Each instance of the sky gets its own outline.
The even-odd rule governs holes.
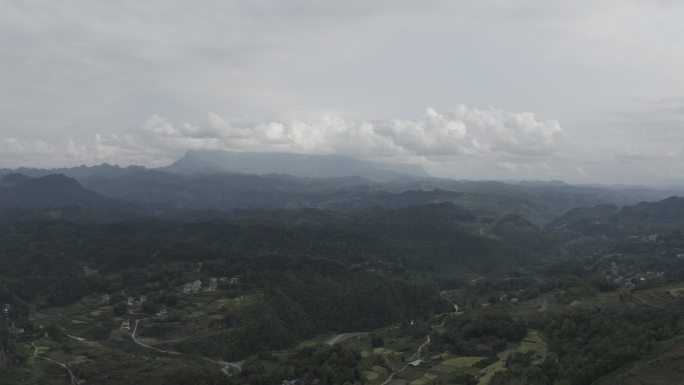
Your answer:
[[[496,0],[355,0],[155,1],[0,0],[0,167],[51,167],[101,164],[163,166],[179,158],[188,148],[333,154],[390,162],[421,164],[432,175],[459,179],[560,180],[576,183],[664,184],[684,182],[684,7],[682,2],[663,0],[584,0],[570,1]]]

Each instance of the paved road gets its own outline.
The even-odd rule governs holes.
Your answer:
[[[138,319],[135,323],[134,329],[131,335],[132,340],[137,344],[145,348],[153,350],[158,352],[161,353],[173,355],[182,355],[183,353],[173,351],[163,350],[143,343],[138,340],[136,336],[137,331],[139,323],[142,319]]]
[[[70,380],[72,385],[77,385],[77,380],[75,376],[71,370],[66,364],[56,361],[44,356],[38,355],[38,349],[39,349],[35,344],[35,342],[30,342],[34,349],[33,354],[33,356],[36,358],[45,360],[60,366],[68,371],[69,377],[70,375]]]
[[[457,313],[459,312],[459,308],[458,304],[454,303],[448,296],[446,296],[447,291],[442,291],[439,293],[441,298],[448,302],[452,304],[454,308],[454,312]]]
[[[138,319],[135,323],[134,329],[131,335],[132,340],[137,344],[142,347],[156,351],[161,353],[180,356],[181,355],[186,355],[186,354],[179,352],[160,349],[146,344],[138,340],[136,335],[139,324],[143,319]],[[215,360],[207,357],[197,356],[203,360],[216,364],[220,366],[222,371],[227,375],[229,375],[228,368],[232,368],[239,373],[242,368],[243,361],[235,362],[227,362],[220,360]]]

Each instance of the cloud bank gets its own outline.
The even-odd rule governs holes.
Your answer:
[[[683,178],[684,51],[682,47],[684,3],[668,0],[582,0],[570,2],[429,0],[421,1],[396,0],[325,2],[306,0],[268,1],[206,1],[196,4],[181,0],[85,2],[81,0],[25,0],[0,2],[0,167],[24,165],[55,166],[103,162],[156,165],[170,162],[189,148],[309,152],[405,159],[434,167],[435,175],[476,178],[550,178],[589,182],[648,183],[673,176]],[[498,109],[462,107],[446,110],[459,101]],[[246,122],[227,117],[244,115],[270,118]],[[423,115],[415,111],[422,106],[436,107]],[[557,129],[549,116],[562,122],[562,130]],[[216,113],[200,119],[208,110]]]
[[[0,147],[5,163],[11,158],[21,159],[23,155],[41,155],[45,158],[87,163],[106,162],[118,164],[140,164],[154,166],[166,164],[176,159],[189,149],[217,149],[239,151],[289,152],[315,154],[335,154],[363,158],[382,158],[413,159],[417,157],[432,159],[444,157],[475,156],[506,157],[506,164],[512,164],[517,157],[543,160],[556,154],[562,141],[563,130],[556,119],[539,119],[532,113],[506,112],[495,108],[481,109],[461,105],[443,112],[428,107],[423,115],[410,119],[365,120],[361,121],[349,120],[333,113],[321,113],[302,119],[234,122],[210,112],[202,123],[176,123],[156,114],[149,115],[143,123],[122,133],[98,134],[91,143],[78,143],[72,140],[62,143],[49,143],[42,141],[21,141],[14,138],[1,139]]]

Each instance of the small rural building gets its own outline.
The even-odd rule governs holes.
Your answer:
[[[167,312],[166,308],[162,306],[160,310],[156,313],[157,317],[162,317],[166,315],[167,313]]]
[[[421,359],[417,359],[409,363],[409,365],[414,366],[412,367],[417,367],[424,363],[424,360]]]
[[[195,281],[186,283],[183,288],[183,292],[187,294],[192,293],[199,293],[201,289],[202,285],[202,281],[201,280],[197,280]]]

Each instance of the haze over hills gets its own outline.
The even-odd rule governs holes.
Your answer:
[[[395,164],[374,162],[336,155],[314,155],[286,153],[238,152],[215,150],[189,150],[183,157],[167,166],[155,169],[159,171],[188,175],[206,175],[219,173],[261,175],[280,174],[312,178],[335,178],[356,177],[381,182],[415,178],[432,178],[429,174],[419,166],[410,164]],[[92,176],[115,176],[125,173],[127,169],[147,169],[140,166],[132,166],[124,168],[107,164],[96,166],[85,166],[49,169],[21,168],[0,170],[0,174],[12,172],[33,176],[42,176],[50,174],[63,174],[80,180]]]
[[[9,305],[7,334],[0,333],[0,354],[17,362],[10,371],[22,385],[35,384],[23,368],[39,369],[29,359],[31,347],[39,358],[45,348],[78,377],[111,385],[133,384],[139,370],[151,369],[151,384],[224,383],[227,375],[238,385],[263,385],[255,373],[274,381],[293,377],[291,366],[297,364],[309,384],[337,385],[334,380],[317,381],[321,364],[349,381],[364,378],[369,385],[380,385],[393,373],[402,373],[407,361],[423,349],[435,363],[411,368],[413,374],[455,385],[463,379],[485,379],[495,366],[516,378],[544,375],[576,379],[574,363],[592,353],[578,348],[568,353],[556,342],[570,326],[563,318],[580,313],[574,324],[599,318],[607,325],[620,321],[631,334],[606,339],[583,336],[591,352],[599,346],[612,353],[609,364],[618,367],[626,350],[634,360],[658,349],[652,344],[680,334],[670,313],[683,306],[668,293],[653,309],[629,291],[677,281],[684,272],[684,198],[669,197],[674,192],[640,187],[575,186],[560,182],[507,182],[450,180],[402,174],[349,158],[210,152],[191,152],[173,165],[159,169],[105,165],[48,170],[30,169],[4,170],[0,186],[0,299]],[[523,374],[509,370],[501,352],[534,348],[534,356],[511,353],[515,360],[527,359],[534,370]],[[619,309],[652,309],[643,323],[632,314],[596,312],[592,306]],[[483,367],[449,365],[462,357],[485,363]],[[592,379],[612,371],[585,363]],[[153,364],[138,359],[139,354],[158,354],[165,361]],[[338,357],[319,364],[305,356]],[[48,324],[48,339],[34,319]],[[325,341],[303,348],[302,341]],[[639,343],[640,335],[649,335],[648,344]],[[648,330],[667,330],[654,338]],[[458,382],[444,373],[459,373]],[[70,354],[87,357],[85,361],[70,358]],[[553,365],[565,367],[561,376]]]
[[[315,155],[284,153],[236,152],[217,150],[190,150],[182,158],[161,170],[178,173],[189,174],[239,173],[260,175],[269,174],[284,174],[301,177],[326,178],[349,177],[355,176],[377,181],[389,181],[409,177],[417,177],[426,178],[431,176],[418,165],[377,163],[336,155]]]
[[[0,222],[10,222],[25,219],[55,219],[82,222],[103,222],[139,219],[146,217],[144,209],[110,198],[106,197],[82,187],[76,180],[60,174],[53,174],[41,177],[31,178],[21,174],[8,174],[0,179]]]
[[[604,204],[630,205],[643,201],[658,201],[679,192],[639,187],[575,186],[556,181],[548,182],[525,182],[462,181],[426,177],[422,170],[401,168],[388,171],[387,166],[350,158],[331,156],[308,156],[292,154],[240,153],[217,151],[189,151],[185,156],[167,167],[156,169],[133,166],[123,168],[105,164],[97,166],[54,169],[31,169],[1,170],[0,175],[19,174],[38,178],[60,173],[75,180],[84,188],[107,198],[146,208],[158,216],[176,216],[183,210],[187,216],[191,210],[196,218],[223,217],[234,210],[291,209],[313,208],[346,212],[366,210],[373,207],[394,208],[433,203],[450,202],[471,210],[479,215],[497,219],[507,214],[520,215],[538,225],[543,225],[574,208]]]

